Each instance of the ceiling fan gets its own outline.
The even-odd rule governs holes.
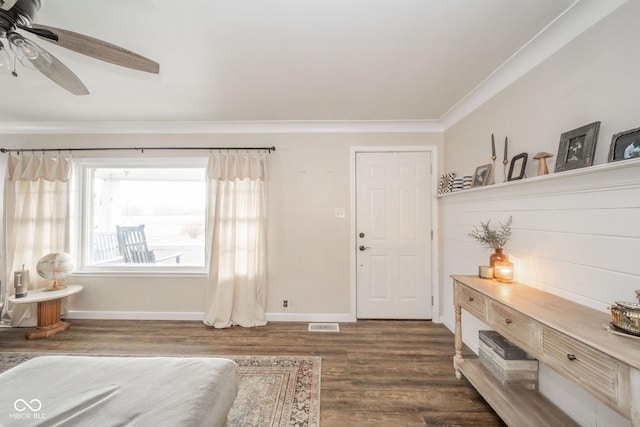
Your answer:
[[[4,68],[17,77],[15,68],[16,60],[20,61],[25,67],[37,70],[57,84],[75,95],[88,95],[89,91],[79,78],[67,67],[53,55],[17,31],[21,30],[37,36],[42,39],[87,56],[117,65],[141,71],[159,74],[159,64],[138,54],[110,43],[81,34],[66,30],[34,23],[36,15],[40,8],[41,4],[40,0],[0,0],[0,72]],[[10,50],[14,53],[12,58]]]

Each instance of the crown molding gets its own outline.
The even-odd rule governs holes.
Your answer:
[[[444,131],[438,120],[390,120],[388,121],[264,121],[190,122],[154,121],[99,122],[12,122],[0,123],[0,134],[219,134],[320,133],[439,133]]]
[[[549,24],[527,43],[441,117],[439,121],[444,130],[449,128],[478,108],[511,84],[523,76],[588,29],[630,0],[612,0],[608,1],[592,0],[576,0],[566,11]]]

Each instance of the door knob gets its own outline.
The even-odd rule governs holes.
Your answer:
[[[371,247],[367,247],[363,245],[362,244],[359,248],[360,251],[365,251],[365,250],[370,248]]]

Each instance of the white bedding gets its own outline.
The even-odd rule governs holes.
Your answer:
[[[83,426],[223,426],[238,391],[237,366],[232,360],[213,358],[46,356],[41,356],[30,360],[0,374],[0,426],[49,426],[54,425]]]

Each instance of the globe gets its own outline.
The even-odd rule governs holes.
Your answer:
[[[75,267],[75,259],[70,254],[62,252],[55,252],[44,256],[37,262],[36,269],[40,276],[45,279],[52,279],[53,283],[51,287],[45,290],[52,291],[66,288],[66,286],[58,283],[58,280],[70,275]]]

